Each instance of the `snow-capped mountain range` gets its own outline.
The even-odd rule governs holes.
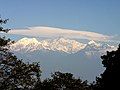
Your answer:
[[[45,39],[27,38],[23,38],[17,41],[13,44],[10,47],[10,48],[15,55],[20,59],[22,58],[24,62],[30,62],[28,63],[36,62],[40,62],[40,64],[42,68],[42,78],[48,78],[48,74],[49,76],[51,72],[60,71],[66,72],[70,72],[74,74],[79,77],[79,75],[83,76],[83,79],[85,79],[85,81],[87,76],[87,80],[92,81],[94,80],[96,76],[97,76],[104,70],[100,59],[101,54],[105,54],[107,50],[108,51],[114,50],[116,49],[115,46],[112,46],[106,43],[94,41],[92,40],[90,41],[74,40],[63,37],[58,37],[60,38]]]
[[[98,43],[92,40],[87,43],[82,43],[78,41],[64,38],[47,39],[42,40],[38,40],[35,38],[23,38],[19,40],[15,43],[10,46],[10,49],[13,51],[17,51],[32,52],[40,50],[41,51],[54,51],[68,53],[70,54],[75,53],[82,51],[83,51],[87,54],[91,54],[89,53],[93,52],[91,53],[95,52],[99,52],[104,53],[105,51],[109,51],[117,49],[115,47],[105,43]]]

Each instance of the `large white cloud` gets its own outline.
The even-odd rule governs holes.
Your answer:
[[[62,37],[60,36],[64,37],[71,38],[86,39],[91,40],[101,41],[110,40],[111,36],[101,34],[93,32],[83,31],[79,31],[67,29],[56,28],[50,27],[30,27],[26,29],[15,29],[10,31],[9,34],[25,35],[27,36],[40,37],[49,37],[47,38],[52,37]]]

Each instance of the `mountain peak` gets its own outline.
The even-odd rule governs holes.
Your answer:
[[[27,37],[23,38],[16,42],[23,43],[38,43],[38,40],[35,38],[25,38]]]
[[[88,42],[88,44],[77,42],[79,41],[63,38],[65,37],[59,37],[61,38],[50,39],[46,39],[39,41],[35,38],[23,38],[18,41],[12,45],[11,46],[11,50],[16,51],[24,51],[24,52],[28,51],[32,52],[33,51],[40,50],[40,51],[42,50],[55,51],[69,53],[75,53],[81,51],[81,50],[87,52],[98,51],[109,50],[109,49],[113,50],[113,46],[112,48],[111,46],[98,43],[96,43],[96,42],[92,40]]]
[[[92,40],[88,42],[88,45],[91,45],[100,46],[100,43],[97,43],[93,40]]]
[[[43,50],[56,51],[57,51],[69,53],[73,53],[77,52],[82,49],[85,48],[86,44],[81,43],[75,40],[68,39],[61,37],[63,38],[48,39],[46,39],[39,41],[34,38],[23,38],[15,43],[15,44],[12,45],[11,48],[16,50],[17,51],[21,50],[20,49],[22,50],[26,49],[25,50],[27,49],[27,51]],[[16,49],[18,48],[19,50]],[[35,50],[32,50],[33,49]]]
[[[92,40],[87,43],[89,44],[95,44],[97,43],[93,40]]]

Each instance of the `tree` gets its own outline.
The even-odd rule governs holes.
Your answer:
[[[88,84],[87,85],[87,81],[83,81],[80,79],[76,79],[76,78],[72,76],[74,75],[70,73],[66,73],[56,72],[50,76],[53,77],[51,79],[47,79],[42,82],[40,82],[35,86],[35,90],[91,90]]]
[[[25,90],[32,89],[37,82],[40,81],[40,76],[41,72],[40,67],[38,63],[27,64],[25,63],[21,60],[17,59],[17,58],[14,54],[10,52],[8,48],[10,47],[8,46],[14,42],[9,39],[4,38],[6,37],[0,37],[0,90],[8,90],[23,89]],[[4,23],[5,25],[8,19],[4,20],[0,18],[0,31],[8,33],[7,32],[11,29],[4,29],[2,26]]]
[[[107,50],[107,55],[104,55],[100,57],[103,59],[102,63],[106,69],[105,70],[103,73],[102,75],[101,73],[101,77],[97,77],[96,82],[96,83],[94,86],[93,84],[94,90],[120,90],[120,46],[119,44],[119,48],[115,51],[108,52]]]

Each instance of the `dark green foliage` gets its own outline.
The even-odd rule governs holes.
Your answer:
[[[40,73],[39,65],[37,64],[26,64],[21,61],[22,60],[16,60],[18,59],[14,56],[9,55],[4,57],[8,57],[5,59],[0,61],[0,88],[3,89],[8,89],[12,90],[10,89],[21,88],[26,89],[33,88],[36,83],[39,79],[40,74],[39,71]]]
[[[18,58],[9,51],[9,46],[12,42],[13,43],[10,39],[5,39],[5,37],[0,37],[0,90],[16,90],[20,89],[21,90],[21,89],[25,90],[32,89],[37,82],[40,81],[40,77],[41,71],[38,63],[29,64],[29,63],[27,64],[23,62],[21,61],[23,60],[16,59]],[[4,20],[0,19],[0,25],[4,24],[8,21],[6,20]],[[7,32],[8,32],[9,29],[3,29],[1,25],[0,27],[0,31]]]
[[[5,37],[0,37],[0,47],[4,47],[7,46],[13,42],[14,41],[12,41],[9,39],[5,39]]]
[[[87,81],[84,81],[84,83],[81,79],[77,79],[72,76],[74,75],[70,73],[66,73],[56,72],[51,76],[52,78],[51,79],[47,79],[42,82],[40,82],[35,86],[35,90],[92,90],[89,88],[89,84],[88,86]]]
[[[106,69],[103,74],[102,73],[100,78],[98,77],[97,76],[96,83],[97,84],[93,85],[93,86],[95,90],[120,90],[120,44],[119,47],[116,51],[108,52],[107,51],[107,55],[103,55],[101,58],[104,60],[102,62],[104,66]]]
[[[2,20],[0,16],[0,31],[6,32],[6,33],[11,29],[5,29],[1,26],[2,24],[6,24],[8,20],[8,19],[3,20],[3,18]]]

